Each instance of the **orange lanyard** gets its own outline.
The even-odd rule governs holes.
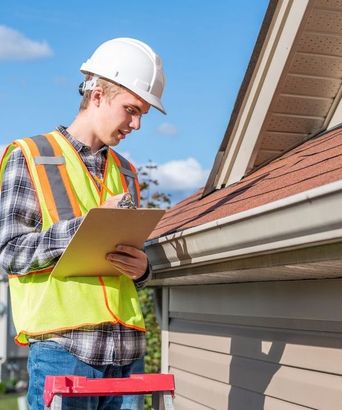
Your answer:
[[[99,183],[101,187],[105,189],[111,196],[112,196],[116,195],[104,184],[102,179],[101,179],[95,175],[93,175],[94,179]]]

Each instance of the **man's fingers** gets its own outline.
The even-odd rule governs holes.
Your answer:
[[[115,263],[111,261],[112,264],[115,269],[122,274],[123,274],[130,277],[130,278],[134,279],[138,278],[138,276],[134,269],[119,263]]]
[[[113,252],[106,255],[106,259],[111,262],[113,266],[117,266],[123,273],[132,278],[136,279],[142,276],[146,271],[148,264],[147,256],[144,252],[132,247],[128,246],[120,246],[118,250],[125,253],[119,253]]]
[[[105,208],[116,208],[118,207],[118,203],[122,200],[122,197],[126,194],[124,193],[116,195],[115,195],[108,198],[100,207]]]
[[[141,256],[142,253],[144,253],[143,251],[134,247],[127,245],[119,244],[121,245],[117,245],[116,250],[116,251],[125,253],[133,257],[137,257]]]
[[[135,269],[133,268],[137,265],[134,263],[132,263],[132,258],[117,254],[109,254],[114,256],[107,256],[107,258],[106,259],[111,262],[111,263],[120,265],[127,269]]]
[[[112,266],[121,274],[123,274],[131,276],[134,272],[130,269],[125,266],[122,265],[118,263],[115,263],[111,262]]]

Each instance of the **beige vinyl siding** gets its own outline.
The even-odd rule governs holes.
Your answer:
[[[175,403],[175,410],[211,408],[237,410],[276,410],[317,409],[336,410],[342,408],[342,279],[330,280],[276,282],[174,287],[170,289],[169,302],[169,371],[175,374],[177,396]]]
[[[171,367],[170,370],[175,376],[177,381],[177,394],[174,403],[175,410],[199,410],[208,408],[218,410],[302,410],[311,409],[310,407],[306,407],[283,401],[271,397],[267,397],[247,390],[217,382],[197,375],[192,375],[189,378],[189,374],[180,370]],[[186,399],[184,396],[191,397]]]
[[[184,410],[195,410],[193,409],[200,410],[205,410],[212,409],[212,407],[205,406],[198,403],[194,403],[194,401],[186,398],[177,393],[173,402],[174,406],[175,409],[180,408]]]

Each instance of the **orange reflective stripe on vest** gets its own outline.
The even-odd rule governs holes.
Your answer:
[[[67,172],[65,164],[65,159],[62,164],[58,164],[57,168],[59,172],[61,178],[61,182],[65,188],[65,192],[63,192],[61,198],[65,198],[67,204],[66,195],[69,200],[71,208],[72,208],[74,217],[81,216],[81,211],[71,184],[69,176]],[[50,134],[46,134],[46,137],[53,149],[55,157],[59,158],[63,157],[62,151],[60,147],[56,142],[55,138]],[[59,219],[64,219],[63,217]]]
[[[25,138],[26,143],[28,144],[34,157],[37,171],[43,191],[45,200],[47,204],[54,222],[61,220],[67,220],[81,215],[80,207],[76,200],[65,166],[65,159],[60,148],[52,136],[48,134],[46,135],[40,135],[30,138]]]

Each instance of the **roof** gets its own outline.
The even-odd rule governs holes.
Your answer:
[[[244,175],[275,158],[292,147],[301,143],[314,134],[327,129],[341,99],[342,89],[342,49],[341,45],[342,25],[342,2],[338,0],[285,1],[271,0],[233,111],[204,191],[205,195],[215,190],[239,181]]]
[[[266,204],[342,179],[342,125],[307,141],[245,177],[239,182],[214,192],[206,197],[202,197],[203,188],[191,196],[187,198],[168,210],[151,235],[149,239],[160,237],[175,232],[187,229]]]

